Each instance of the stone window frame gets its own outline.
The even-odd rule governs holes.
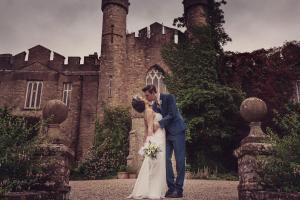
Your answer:
[[[40,109],[41,105],[42,98],[43,92],[43,81],[29,80],[27,82],[25,101],[24,105],[24,109],[31,109],[33,110]]]
[[[300,103],[300,80],[298,80],[295,82],[296,88],[295,86],[296,90],[296,102],[299,103]]]
[[[147,72],[145,80],[146,84],[147,85],[152,84],[156,86],[158,94],[159,93],[167,93],[167,89],[165,84],[164,84],[163,80],[165,77],[165,73],[163,69],[158,65],[153,65]],[[155,83],[155,79],[157,79],[157,84]],[[149,80],[150,78],[150,82]]]
[[[64,103],[65,104],[69,107],[71,100],[72,88],[73,90],[72,82],[64,82],[63,85],[63,91],[62,100]]]

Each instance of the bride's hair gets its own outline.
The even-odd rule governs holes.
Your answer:
[[[145,101],[139,97],[138,96],[134,96],[136,97],[133,97],[132,102],[132,106],[137,112],[141,113],[145,111]]]

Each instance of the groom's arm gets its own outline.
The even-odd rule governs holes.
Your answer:
[[[159,124],[161,128],[164,128],[175,118],[177,110],[175,98],[175,96],[171,94],[166,98],[168,98],[167,105],[167,114],[163,119],[159,121]]]

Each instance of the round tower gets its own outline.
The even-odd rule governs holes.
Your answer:
[[[183,1],[184,9],[184,14],[187,30],[189,30],[193,27],[198,26],[202,26],[207,24],[206,15],[206,9],[208,5],[208,1],[210,0],[185,0]]]
[[[124,82],[123,82],[126,70],[126,20],[128,12],[129,4],[129,0],[102,0],[103,23],[102,32],[101,57],[100,75],[99,86],[99,96],[100,110],[103,110],[102,104],[113,106],[123,105],[124,94],[126,96],[126,91],[124,88]]]

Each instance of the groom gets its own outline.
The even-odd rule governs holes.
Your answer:
[[[158,122],[154,124],[155,128],[164,128],[166,131],[166,170],[168,190],[165,197],[170,198],[179,198],[183,197],[183,187],[185,172],[185,132],[186,126],[177,108],[175,99],[174,95],[170,94],[157,93],[156,87],[153,85],[147,85],[143,90],[145,97],[149,102],[155,102],[152,106],[154,111],[162,114],[163,119]],[[173,150],[174,150],[176,162],[176,167],[177,175],[175,183],[174,181],[174,175],[171,161]]]

